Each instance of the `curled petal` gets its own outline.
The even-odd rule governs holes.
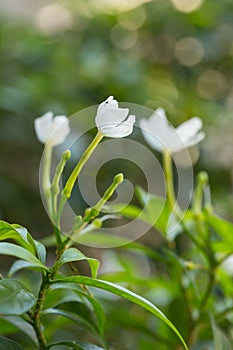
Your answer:
[[[127,109],[120,109],[122,108],[114,109],[106,108],[100,114],[96,116],[96,124],[99,130],[106,136],[104,130],[112,126],[115,127],[124,121],[128,114],[129,110]]]
[[[133,125],[135,122],[135,116],[128,116],[129,110],[128,108],[118,108],[118,102],[111,95],[107,100],[103,102],[98,106],[96,118],[95,119],[98,130],[105,136],[109,137],[118,138],[127,136],[132,133],[133,129]]]
[[[205,137],[205,133],[203,132],[199,132],[198,134],[194,135],[192,139],[191,138],[187,144],[187,147],[190,147],[202,141]]]
[[[119,124],[114,123],[116,124],[114,126],[113,122],[110,126],[110,124],[103,126],[102,131],[103,134],[108,137],[117,138],[125,137],[131,134],[133,130],[133,126],[135,122],[135,116],[131,115],[127,118],[127,119]]]
[[[201,119],[198,117],[193,117],[180,125],[175,129],[185,144],[187,142],[195,136],[201,129],[203,124]]]

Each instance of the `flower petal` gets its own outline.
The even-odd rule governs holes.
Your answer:
[[[201,130],[203,124],[201,119],[198,117],[193,117],[180,125],[175,129],[185,144],[196,134]]]
[[[122,122],[123,123],[113,125],[113,123],[103,126],[103,134],[108,137],[117,138],[125,137],[131,134],[133,130],[133,126],[135,122],[135,116],[131,115],[127,118],[128,119]]]
[[[36,134],[39,141],[45,144],[47,141],[52,130],[53,117],[53,113],[50,111],[40,117],[35,119],[34,121],[34,125]]]
[[[188,142],[186,146],[189,147],[190,147],[202,141],[205,137],[205,133],[203,132],[199,132],[199,133],[193,136]]]
[[[114,98],[113,96],[109,96],[106,100],[101,103],[100,104],[98,107],[97,112],[97,116],[101,114],[106,108],[114,108],[112,109],[118,108],[118,103]]]
[[[160,152],[167,148],[171,153],[178,143],[180,146],[180,141],[179,137],[175,131],[175,130],[169,123],[166,117],[165,111],[161,108],[158,108],[150,117],[149,119],[142,119],[140,122],[140,126],[144,137],[151,147]]]
[[[48,141],[53,146],[59,145],[60,144],[64,142],[66,138],[70,131],[69,122],[68,118],[65,116],[56,116],[53,120],[53,114],[52,112],[48,112],[41,117],[35,119],[34,123],[36,134],[40,142],[44,143],[45,145]]]
[[[165,112],[162,108],[158,108],[154,112],[149,119],[142,119],[140,122],[141,130],[146,140],[150,145],[154,149],[161,152],[165,149],[168,149],[171,153],[175,153],[179,152],[200,142],[205,136],[203,132],[199,132],[202,127],[202,120],[198,117],[194,117],[179,126],[175,129],[167,120]]]
[[[56,116],[53,120],[53,131],[49,137],[49,141],[53,144],[51,145],[55,146],[63,143],[70,132],[69,120],[68,119],[66,116]]]

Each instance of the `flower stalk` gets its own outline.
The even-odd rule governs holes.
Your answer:
[[[68,247],[69,247],[73,244],[71,240],[76,240],[82,231],[88,224],[88,223],[96,218],[105,204],[110,198],[113,194],[117,187],[123,182],[124,178],[123,174],[119,172],[114,178],[112,183],[105,192],[103,196],[96,204],[96,205],[91,208],[87,208],[86,210],[83,219],[80,215],[76,217],[75,221],[74,226],[71,232],[71,236],[67,238],[67,239],[64,244]]]
[[[168,150],[164,150],[163,153],[163,162],[165,178],[166,183],[167,197],[168,202],[172,210],[173,209],[174,209],[176,205],[176,199],[174,189],[173,178],[172,159],[170,152]]]
[[[75,183],[83,167],[91,156],[94,151],[104,136],[102,133],[98,132],[93,140],[83,154],[80,160],[77,164],[75,168],[73,170],[69,178],[66,183],[65,187],[61,193],[61,197],[58,210],[57,219],[59,220],[61,216],[64,206],[66,202],[70,197]]]
[[[42,182],[42,187],[43,193],[47,203],[48,209],[49,214],[51,215],[52,211],[51,192],[51,187],[50,170],[51,166],[52,152],[53,148],[51,144],[49,142],[45,148],[43,162]]]

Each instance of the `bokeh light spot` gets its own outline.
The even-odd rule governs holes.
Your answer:
[[[200,8],[203,3],[203,0],[171,0],[172,3],[177,10],[181,12],[188,13],[189,13],[196,10]]]
[[[36,16],[36,22],[39,29],[43,34],[50,35],[52,36],[63,32],[71,27],[73,23],[72,18],[71,12],[63,6],[58,4],[53,4],[42,7]]]
[[[110,37],[115,47],[120,48],[118,49],[126,50],[131,48],[136,44],[138,37],[138,33],[135,31],[129,31],[122,28],[118,25],[117,25],[113,27],[110,34]]]
[[[225,95],[226,91],[228,85],[226,77],[220,72],[215,70],[207,70],[202,73],[198,79],[197,86],[198,93],[203,97],[210,100],[214,100],[222,97]]]
[[[188,66],[192,66],[198,64],[202,59],[204,55],[204,49],[202,43],[197,39],[193,37],[186,37],[177,42],[175,46],[175,55],[177,60],[183,65]]]
[[[139,29],[143,24],[146,18],[146,14],[145,11],[143,7],[135,9],[133,11],[127,12],[122,13],[118,16],[119,24],[121,27],[126,29],[132,31]]]

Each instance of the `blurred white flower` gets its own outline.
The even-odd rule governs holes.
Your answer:
[[[34,124],[35,129],[37,137],[39,141],[45,144],[48,142],[53,146],[55,146],[63,143],[70,132],[69,120],[66,116],[62,115],[57,116],[53,117],[53,113],[50,111],[40,117],[35,119]]]
[[[131,134],[133,130],[133,126],[135,122],[135,115],[129,115],[128,117],[129,109],[127,108],[118,108],[118,102],[111,96],[99,105],[97,110],[97,114],[95,120],[98,130],[105,136],[114,138],[118,138],[125,137]]]
[[[142,119],[140,122],[140,127],[142,132],[145,139],[151,147],[160,152],[167,150],[171,153],[179,152],[187,148],[191,147],[195,145],[204,139],[205,135],[201,130],[202,126],[202,120],[198,117],[194,117],[175,128],[168,122],[165,112],[162,108],[158,108],[150,117],[149,119]]]

